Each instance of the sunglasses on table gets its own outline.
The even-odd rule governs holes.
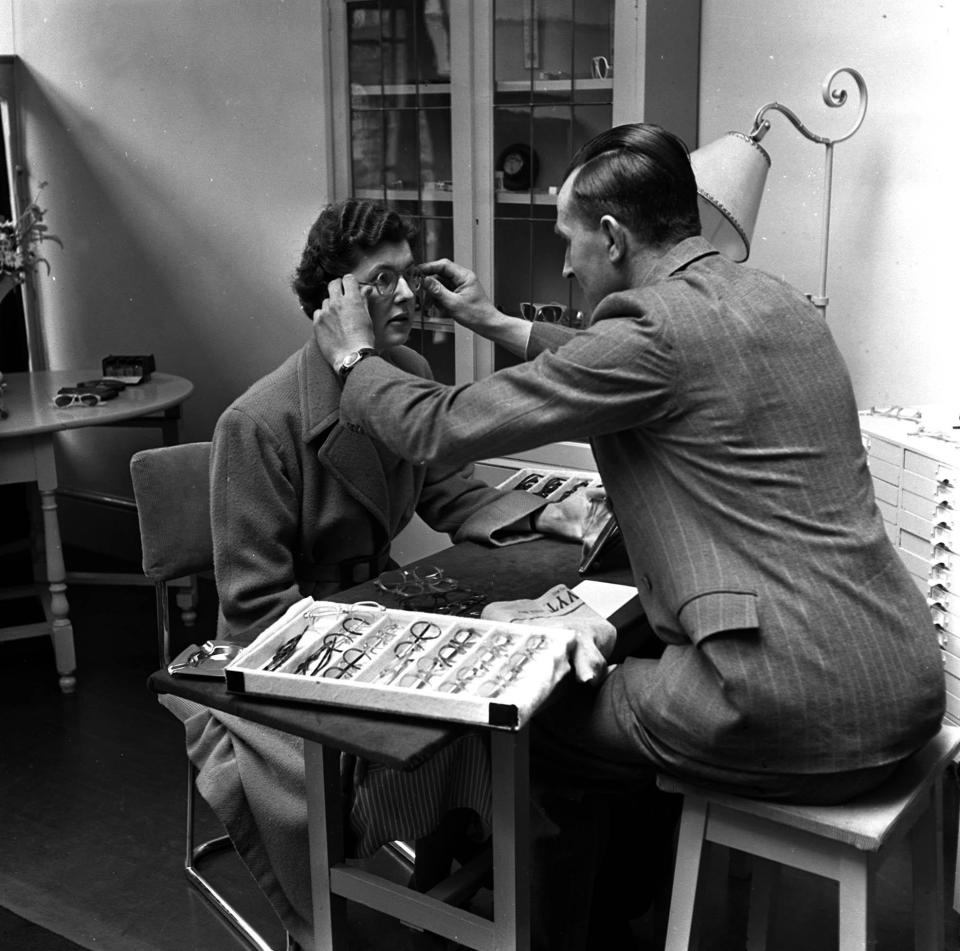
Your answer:
[[[59,408],[66,408],[74,406],[96,407],[106,401],[97,393],[88,391],[81,392],[61,392],[55,395],[53,402],[55,406]]]

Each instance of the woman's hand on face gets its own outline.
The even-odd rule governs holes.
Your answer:
[[[366,300],[355,277],[349,274],[329,282],[328,289],[329,295],[320,308],[314,312],[313,319],[315,337],[322,354],[334,369],[338,369],[347,355],[359,349],[374,346],[374,331]]]

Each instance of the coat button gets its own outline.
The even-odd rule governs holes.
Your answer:
[[[648,593],[652,592],[652,583],[648,575],[643,575],[640,580],[643,586]]]

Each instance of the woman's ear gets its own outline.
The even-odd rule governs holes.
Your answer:
[[[607,214],[602,216],[600,223],[600,229],[607,243],[607,253],[611,264],[620,264],[625,258],[628,252],[628,232],[614,216]]]

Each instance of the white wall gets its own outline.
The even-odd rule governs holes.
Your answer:
[[[65,242],[63,251],[49,246],[52,277],[38,280],[49,366],[97,366],[105,353],[153,352],[160,370],[183,375],[196,382],[195,394],[184,406],[183,439],[207,439],[224,405],[301,344],[311,329],[288,285],[308,228],[328,194],[323,172],[322,91],[318,67],[321,39],[320,4],[313,0],[97,0],[14,0],[16,48],[24,67],[19,93],[24,116],[26,165],[32,182],[49,181],[43,195],[49,226]],[[62,438],[65,480],[129,495],[125,463],[132,449],[156,443],[148,436],[86,431]]]
[[[960,326],[953,270],[957,265],[955,227],[960,209],[954,177],[959,144],[954,101],[960,86],[960,3],[938,0],[842,0],[831,4],[768,0],[703,0],[700,141],[705,144],[731,128],[749,132],[757,108],[774,99],[792,108],[814,134],[840,136],[854,123],[855,106],[829,110],[821,98],[821,82],[835,67],[850,66],[863,73],[870,94],[866,118],[858,134],[834,149],[834,194],[828,281],[828,320],[848,362],[860,406],[960,401]],[[809,293],[818,289],[824,147],[805,140],[782,115],[772,114],[772,128],[763,142],[773,161],[749,263],[783,277]]]
[[[38,280],[50,366],[95,365],[108,352],[154,352],[160,369],[188,376],[197,386],[185,409],[183,439],[207,439],[224,405],[298,346],[310,330],[287,285],[309,225],[329,193],[323,164],[320,0],[0,0],[0,36],[24,62],[21,93],[27,169],[32,184],[49,181],[43,196],[51,229],[64,238],[64,251],[50,247],[51,277]],[[702,0],[701,143],[733,128],[748,130],[757,107],[774,98],[792,107],[817,133],[844,130],[852,117],[822,105],[819,83],[837,65],[858,67],[870,87],[870,108],[861,132],[836,150],[829,319],[847,359],[861,405],[959,399],[958,332],[947,227],[957,219],[957,189],[949,181],[957,142],[952,101],[957,89],[957,2],[842,0],[831,5],[790,0]],[[779,116],[764,142],[774,161],[750,262],[814,291],[817,279],[822,149],[806,141]],[[88,430],[62,438],[64,481],[129,495],[125,466],[132,450],[156,443],[150,435]]]

